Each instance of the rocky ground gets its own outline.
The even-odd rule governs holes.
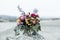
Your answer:
[[[41,21],[41,27],[42,31],[40,31],[37,33],[41,36],[38,36],[41,38],[37,38],[37,36],[32,36],[32,37],[25,36],[21,34],[19,38],[15,36],[14,35],[14,31],[13,30],[16,25],[16,22],[6,22],[0,23],[0,40],[6,40],[7,37],[11,38],[12,36],[12,39],[11,40],[13,39],[16,40],[18,39],[14,39],[17,38],[19,39],[17,40],[26,40],[24,39],[29,40],[27,39],[31,40],[41,40],[42,37],[42,40],[44,39],[47,40],[60,40],[60,30],[59,32],[60,28],[60,20],[50,21],[52,20],[49,21]],[[34,39],[32,38],[34,37]]]

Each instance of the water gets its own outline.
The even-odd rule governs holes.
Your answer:
[[[43,38],[41,39],[45,38],[43,39],[50,40],[60,40],[60,30],[59,32],[60,28],[60,20],[55,20],[57,21],[41,21],[41,29],[43,30],[38,32],[40,36],[41,37]],[[14,33],[14,31],[13,30],[16,25],[16,22],[7,22],[3,23],[0,23],[0,40],[6,40],[6,37],[9,37],[12,36],[10,37],[15,38]],[[24,40],[24,38],[27,40],[29,39],[32,40],[34,39],[31,37],[26,36],[22,35],[19,36],[22,37],[17,39],[22,40]],[[39,40],[42,38],[38,39]],[[35,37],[36,39],[36,36]],[[12,40],[12,39],[11,38],[11,40]],[[16,39],[14,39],[14,40],[15,40]]]

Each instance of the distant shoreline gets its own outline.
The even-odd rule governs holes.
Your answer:
[[[16,22],[17,18],[16,16],[12,16],[4,15],[0,15],[0,22]],[[40,18],[41,21],[45,21],[45,20],[49,21],[50,20],[54,21],[55,20],[60,20],[60,18]]]

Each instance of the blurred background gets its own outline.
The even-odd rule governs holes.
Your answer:
[[[21,12],[20,13],[17,7],[18,5],[23,9],[21,10],[25,11],[25,13],[31,12],[32,14],[33,9],[36,8],[37,8],[39,12],[38,13],[40,17],[41,23],[40,21],[42,31],[40,32],[39,32],[42,36],[48,40],[60,40],[60,30],[59,32],[60,28],[60,0],[0,0],[0,40],[5,40],[5,39],[8,35],[13,34],[13,30],[16,25],[16,21],[19,16],[20,16]]]

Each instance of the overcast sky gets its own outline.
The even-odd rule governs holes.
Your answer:
[[[60,0],[0,0],[0,15],[5,15],[18,16],[20,15],[20,13],[17,7],[19,4],[20,6],[26,13],[30,11],[31,13],[35,7],[36,8],[40,11],[37,13],[41,16],[39,17],[59,17],[60,19]]]

